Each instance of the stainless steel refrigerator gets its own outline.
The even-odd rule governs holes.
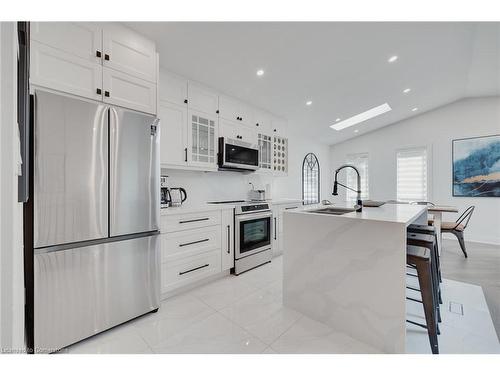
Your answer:
[[[96,102],[77,99],[36,89],[33,100],[34,113],[33,236],[34,251],[33,266],[34,288],[34,346],[37,351],[52,352],[141,315],[158,309],[160,292],[159,267],[159,131],[157,119],[153,116]]]

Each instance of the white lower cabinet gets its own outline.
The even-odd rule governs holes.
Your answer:
[[[63,92],[67,92],[90,99],[101,100],[103,96],[102,83],[102,66],[95,62],[78,56],[49,46],[33,40],[30,47],[30,83],[34,85],[46,87]]]
[[[273,256],[281,255],[285,251],[284,247],[283,232],[283,215],[285,211],[298,208],[302,205],[300,202],[291,202],[289,203],[276,204],[272,206],[274,224],[273,233]]]
[[[161,294],[165,296],[179,288],[184,287],[208,277],[216,275],[233,267],[234,263],[233,209],[225,210],[203,211],[183,214],[167,215],[161,217]]]
[[[135,77],[116,70],[104,67],[103,70],[103,98],[104,102],[152,114],[156,114],[156,101],[157,89],[156,84]]]
[[[181,287],[183,287],[207,277],[215,275],[221,272],[221,266],[220,249],[215,250],[190,256],[173,258],[163,263],[161,267],[161,294],[170,292]]]
[[[234,267],[234,213],[233,209],[222,210],[221,231],[221,258],[222,270],[228,270]]]

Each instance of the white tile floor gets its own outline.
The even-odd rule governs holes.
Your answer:
[[[282,305],[282,258],[275,258],[272,263],[238,276],[229,276],[162,302],[160,309],[157,313],[147,315],[71,346],[61,352],[68,353],[375,353],[374,349],[347,336],[334,331],[330,328]],[[500,348],[481,288],[473,285],[446,280],[443,284],[443,320],[439,341],[441,353],[500,353]],[[408,324],[407,331],[407,353],[430,353],[426,330]],[[408,314],[415,320],[422,319],[423,313],[420,304],[408,302]],[[448,311],[450,301],[463,305],[463,315]]]

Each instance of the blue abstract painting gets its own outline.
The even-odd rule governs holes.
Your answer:
[[[453,155],[453,196],[472,197],[500,197],[500,135],[489,136],[473,138],[454,140],[452,145]]]

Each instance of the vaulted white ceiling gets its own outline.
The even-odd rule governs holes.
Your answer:
[[[269,23],[143,22],[127,24],[156,41],[162,67],[213,87],[262,108],[287,118],[294,131],[314,138],[321,142],[333,144],[419,114],[464,97],[500,95],[500,23],[357,23],[353,22],[305,23],[273,22]],[[386,102],[390,104],[392,111],[353,127],[340,131],[330,129],[336,118],[344,119]],[[393,55],[400,57],[393,63],[388,63],[388,58]],[[256,74],[257,69],[263,69],[266,73],[259,78]],[[412,88],[408,94],[403,94],[404,88]],[[307,100],[313,101],[311,106],[304,105]]]

